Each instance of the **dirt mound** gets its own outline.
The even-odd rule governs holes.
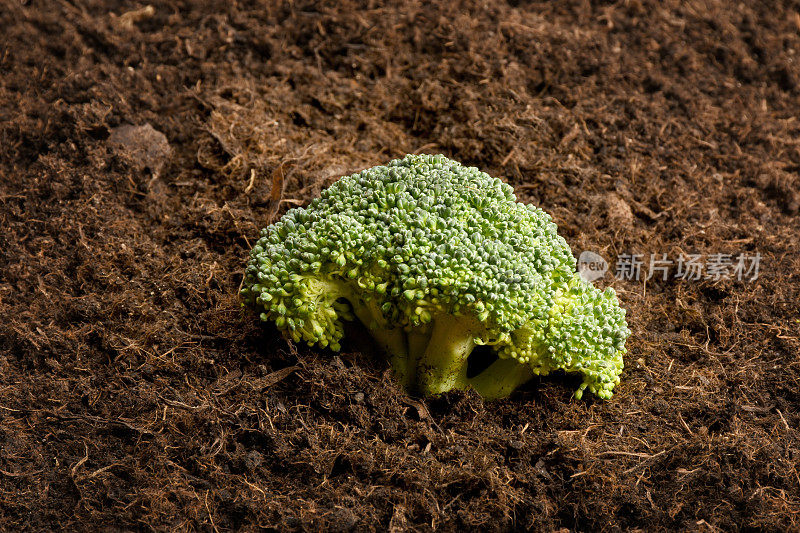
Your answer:
[[[800,121],[800,13],[793,2],[577,2],[396,2],[385,8],[374,2],[199,2],[149,8],[129,2],[7,2],[0,14],[0,331],[0,524],[4,529],[155,529],[465,530],[759,529],[780,531],[800,529],[800,326],[797,309],[800,293]],[[486,404],[473,394],[453,393],[426,402],[398,390],[384,362],[365,344],[352,339],[340,355],[293,346],[239,308],[236,296],[248,250],[263,225],[289,207],[303,205],[340,176],[409,153],[441,153],[506,179],[523,199],[550,211],[576,254],[589,250],[607,259],[613,270],[596,283],[616,288],[633,330],[621,386],[612,401],[570,399],[577,382],[564,376],[535,381],[507,400]],[[676,277],[678,258],[700,253],[706,275],[715,253],[744,258],[760,258],[758,276]],[[651,255],[673,261],[667,276],[648,277]],[[638,254],[643,264],[639,281],[615,265]]]

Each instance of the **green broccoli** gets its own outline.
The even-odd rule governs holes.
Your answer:
[[[263,321],[272,321],[291,339],[340,350],[344,320],[358,319],[386,351],[399,381],[410,390],[427,396],[455,389],[474,389],[486,399],[504,397],[531,378],[557,369],[580,374],[584,381],[574,396],[580,398],[585,388],[601,398],[610,398],[623,368],[624,344],[630,332],[613,289],[598,290],[577,275],[573,254],[548,214],[536,207],[518,203],[511,187],[473,167],[466,167],[441,155],[410,156],[339,179],[305,208],[291,209],[276,223],[263,230],[251,253],[241,291],[243,303],[259,311]],[[489,345],[497,360],[476,376],[467,375],[467,359],[477,345]]]

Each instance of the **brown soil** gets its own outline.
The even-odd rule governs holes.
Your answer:
[[[800,322],[800,120],[800,3],[783,2],[620,0],[616,2],[400,2],[381,8],[377,2],[181,2],[147,11],[140,2],[5,0],[0,15],[0,529],[161,529],[448,530],[800,530]],[[274,211],[305,203],[340,175],[419,151],[445,154],[508,180],[523,199],[548,209],[575,251],[594,250],[608,259],[624,253],[762,254],[759,279],[622,281],[606,275],[628,310],[632,334],[622,382],[612,401],[572,400],[576,381],[562,376],[536,381],[506,400],[486,404],[470,392],[423,401],[399,391],[380,356],[352,341],[340,355],[291,345],[239,308],[236,295],[249,247]]]

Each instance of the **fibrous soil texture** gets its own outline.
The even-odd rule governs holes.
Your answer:
[[[800,6],[795,2],[653,1],[581,2],[178,2],[149,6],[136,2],[7,0],[0,16],[0,529],[111,529],[445,530],[797,530],[800,526],[800,322],[800,121]],[[292,207],[306,205],[337,178],[409,153],[441,153],[509,182],[519,199],[549,211],[574,253],[590,250],[609,260],[612,269],[594,285],[615,288],[632,330],[620,385],[610,401],[571,398],[579,382],[563,375],[534,380],[507,399],[486,403],[474,393],[452,392],[427,401],[408,394],[394,381],[384,357],[353,329],[339,354],[290,343],[240,306],[237,295],[248,253],[260,229]],[[676,276],[677,265],[648,279],[651,255],[673,261],[698,253],[707,267],[715,254],[760,256],[758,276]],[[615,259],[641,253],[641,277],[616,276]]]

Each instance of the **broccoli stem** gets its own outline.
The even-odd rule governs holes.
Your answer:
[[[494,399],[504,397],[533,377],[533,373],[528,366],[519,363],[513,359],[499,359],[480,374],[472,378],[467,378],[467,363],[469,356],[476,345],[474,341],[479,325],[464,316],[437,315],[432,324],[418,326],[406,331],[400,328],[388,328],[380,311],[375,304],[357,297],[342,284],[337,287],[338,294],[349,301],[354,314],[367,329],[378,344],[389,354],[391,366],[399,382],[408,389],[415,389],[424,396],[439,394],[454,389],[473,389],[486,399]]]
[[[407,344],[408,348],[408,357],[406,361],[407,367],[407,379],[403,384],[408,388],[413,389],[417,386],[418,374],[417,369],[429,343],[430,343],[432,328],[430,324],[425,324],[406,331]]]
[[[367,301],[359,296],[354,288],[348,283],[340,279],[330,278],[325,280],[310,280],[309,285],[314,294],[323,295],[329,307],[336,300],[342,298],[349,303],[353,314],[359,320],[382,349],[390,355],[390,362],[400,382],[406,387],[410,384],[414,375],[414,369],[408,356],[408,342],[405,334],[401,328],[389,328],[383,315],[374,300]]]
[[[484,399],[489,400],[505,397],[517,388],[531,379],[534,375],[529,366],[521,363],[512,358],[499,359],[478,375],[467,380],[467,386],[472,388],[481,395]]]
[[[474,340],[475,332],[472,322],[462,317],[457,317],[446,315],[439,315],[434,320],[429,342],[417,366],[417,387],[420,393],[427,396],[441,393],[453,389],[464,389],[467,383],[466,375],[468,358],[475,345]]]
[[[405,387],[410,385],[414,375],[414,365],[409,356],[408,339],[401,328],[387,328],[381,313],[374,305],[357,298],[349,298],[345,295],[350,302],[353,313],[367,329],[373,338],[390,356],[390,363],[399,380]]]

